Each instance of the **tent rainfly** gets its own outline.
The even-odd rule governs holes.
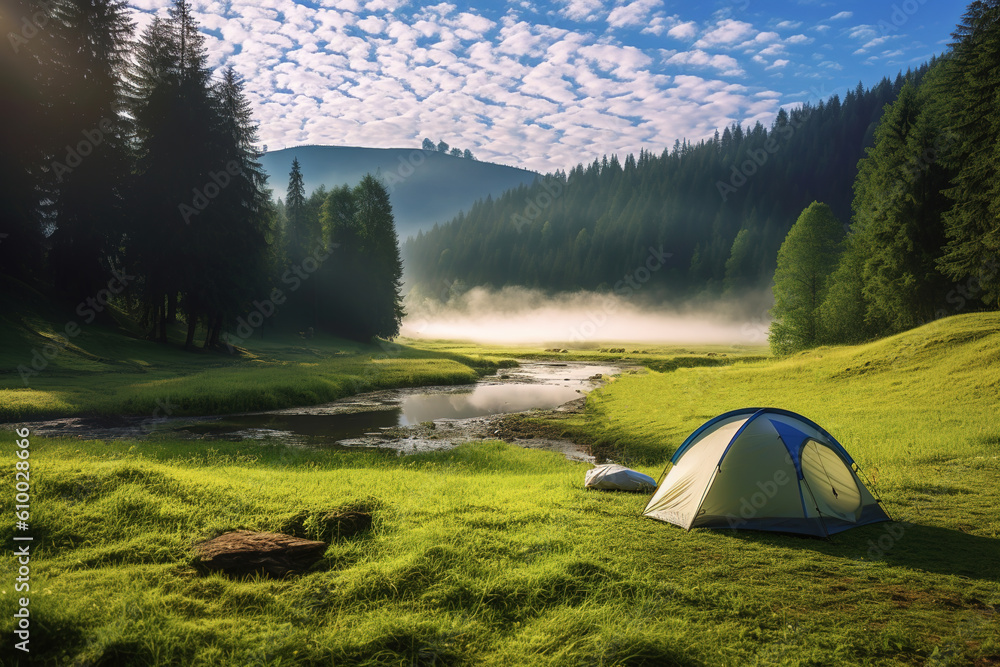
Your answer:
[[[879,502],[859,479],[857,466],[842,446],[820,426],[796,413],[774,408],[746,408],[724,413],[707,422],[690,435],[675,452],[643,514],[688,529],[695,527],[749,529],[826,536],[857,526],[891,520]]]

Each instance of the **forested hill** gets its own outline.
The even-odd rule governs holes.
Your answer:
[[[749,129],[736,124],[697,144],[679,142],[659,155],[644,151],[621,161],[615,156],[546,176],[543,180],[476,203],[469,212],[406,241],[402,250],[409,282],[434,292],[458,279],[468,285],[523,285],[554,291],[576,289],[609,289],[646,262],[651,247],[671,255],[655,283],[680,297],[703,293],[720,294],[729,288],[766,287],[773,276],[778,248],[803,208],[816,199],[828,203],[842,223],[849,224],[857,165],[872,140],[884,106],[894,100],[908,78],[916,83],[931,65],[892,79],[885,78],[869,90],[859,83],[856,89],[788,112],[780,110],[770,129],[759,123]]]
[[[353,186],[367,174],[379,174],[389,191],[399,234],[403,237],[452,218],[462,210],[467,210],[478,200],[533,181],[539,177],[538,173],[518,168],[450,155],[434,150],[404,149],[387,149],[333,146],[304,146],[267,152],[260,160],[275,197],[284,198],[292,162],[296,157],[300,164],[307,194],[324,185],[328,189],[347,184]]]

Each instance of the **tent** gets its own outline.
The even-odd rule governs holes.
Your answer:
[[[657,487],[656,480],[646,475],[617,464],[603,464],[589,470],[585,473],[585,488],[592,489],[634,491],[648,492]]]
[[[796,413],[774,408],[745,408],[719,415],[696,430],[677,449],[642,515],[690,529],[696,527],[750,529],[827,536],[856,526],[891,520],[879,502],[859,479],[857,466],[842,446],[828,433],[812,421]]]

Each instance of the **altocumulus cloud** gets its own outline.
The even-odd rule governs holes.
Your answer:
[[[525,1],[480,9],[447,3],[429,5],[397,0],[316,0],[306,5],[290,0],[192,0],[193,10],[205,33],[212,68],[231,66],[246,79],[246,90],[260,125],[262,143],[274,148],[306,144],[357,145],[375,147],[416,146],[424,136],[472,150],[483,159],[544,171],[566,168],[599,155],[661,148],[682,137],[697,141],[736,121],[770,123],[782,100],[761,64],[777,69],[786,63],[770,60],[807,39],[800,35],[780,35],[773,30],[794,30],[799,24],[785,21],[765,31],[744,20],[709,16],[700,21],[668,13],[664,0],[560,0],[546,5]],[[132,0],[140,30],[157,14],[165,14],[171,0]],[[745,76],[749,65],[760,75],[759,85]]]

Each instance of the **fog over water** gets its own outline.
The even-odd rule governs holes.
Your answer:
[[[771,296],[769,291],[747,294],[737,299],[695,300],[673,304],[648,294],[620,295],[581,291],[551,295],[538,290],[510,286],[499,290],[477,287],[450,297],[446,303],[436,299],[409,297],[406,301],[407,316],[403,319],[401,335],[416,338],[469,340],[486,343],[544,343],[578,347],[594,346],[602,342],[624,342],[765,345]]]

